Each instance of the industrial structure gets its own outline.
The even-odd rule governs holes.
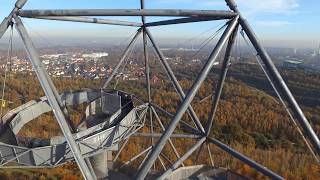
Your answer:
[[[283,179],[282,177],[218,140],[214,137],[210,137],[210,132],[214,124],[217,108],[230,62],[230,55],[240,28],[243,36],[246,36],[255,49],[257,60],[285,108],[301,134],[316,160],[320,154],[320,141],[266,51],[262,46],[249,24],[239,11],[234,0],[226,0],[226,4],[231,9],[226,11],[218,10],[146,9],[142,0],[140,9],[97,9],[43,10],[22,10],[27,0],[18,0],[12,11],[3,21],[0,26],[0,38],[9,27],[15,26],[23,42],[33,67],[45,94],[40,100],[30,102],[8,112],[2,119],[0,139],[0,164],[1,168],[20,167],[54,167],[72,161],[76,162],[84,178],[89,180],[94,179],[108,177],[108,152],[113,151],[118,153],[113,157],[116,161],[131,135],[138,134],[152,138],[159,137],[159,141],[153,141],[152,145],[131,159],[128,163],[143,155],[146,155],[137,171],[134,179],[144,179],[148,177],[151,168],[157,160],[162,161],[161,153],[166,143],[171,147],[177,158],[172,164],[154,177],[158,179],[174,179],[178,169],[189,156],[198,149],[211,143],[219,148],[265,175],[273,179]],[[137,27],[137,31],[111,74],[99,89],[93,89],[84,91],[59,93],[39,59],[39,55],[23,23],[20,18],[31,18],[51,20],[66,21]],[[224,32],[197,76],[191,88],[185,93],[181,87],[175,75],[148,27],[176,24],[220,20],[227,20]],[[106,90],[117,73],[136,41],[141,34],[143,36],[145,69],[146,79],[147,102],[142,102],[132,94],[117,90],[110,91]],[[175,114],[170,114],[157,105],[153,103],[151,96],[150,72],[147,45],[149,40],[181,100]],[[226,47],[219,80],[217,86],[217,91],[212,99],[212,108],[206,124],[202,124],[191,104],[197,92],[215,63],[224,46]],[[47,139],[36,139],[16,136],[24,125],[39,116],[50,111],[52,111],[64,135]],[[87,103],[86,116],[83,122],[77,125],[70,124],[67,107]],[[179,154],[171,140],[173,138],[194,138],[197,142],[183,154]],[[157,122],[163,130],[162,134],[153,133],[151,128],[151,133],[139,133],[139,129],[144,126],[145,121]],[[93,18],[89,16],[141,16],[141,22],[132,22]],[[147,22],[144,18],[148,16],[176,17],[178,18],[154,22]],[[165,128],[156,111],[162,111],[172,118]],[[174,133],[179,122],[190,129],[189,133]],[[185,113],[189,115],[195,126],[183,121],[182,118]],[[208,147],[208,152],[211,158],[211,152]],[[139,105],[132,101],[138,101]]]

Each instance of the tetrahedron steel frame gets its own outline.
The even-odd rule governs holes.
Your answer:
[[[101,88],[106,89],[114,77],[138,38],[142,33],[144,48],[144,59],[146,79],[146,85],[149,107],[149,115],[151,126],[149,134],[137,133],[136,135],[152,137],[152,145],[142,152],[130,160],[131,161],[146,153],[146,155],[136,175],[135,179],[144,179],[157,159],[163,164],[161,151],[168,141],[177,158],[177,160],[164,172],[158,179],[163,179],[177,168],[197,149],[205,143],[211,143],[265,175],[273,179],[283,179],[282,177],[214,138],[209,136],[213,125],[217,108],[230,62],[231,53],[239,28],[242,28],[256,51],[265,69],[265,72],[279,96],[284,102],[284,106],[289,109],[300,128],[307,140],[311,145],[311,149],[317,157],[320,155],[320,141],[302,111],[298,104],[270,58],[266,51],[262,46],[249,24],[239,11],[236,4],[233,0],[225,0],[230,11],[202,10],[162,9],[145,9],[144,0],[140,0],[141,5],[141,9],[100,9],[44,10],[21,10],[27,0],[18,0],[9,16],[4,19],[0,26],[0,39],[13,22],[22,39],[33,67],[52,108],[55,116],[66,139],[73,153],[75,159],[85,179],[97,179],[90,169],[90,163],[83,158],[72,136],[72,125],[66,121],[68,114],[53,83],[41,62],[38,54],[20,18],[32,18],[50,20],[66,21],[127,26],[131,26],[139,28],[136,34],[125,50],[119,62],[115,67],[112,73],[104,83]],[[226,28],[202,69],[187,94],[183,91],[170,66],[151,33],[148,27],[216,20],[229,20]],[[148,40],[150,41],[159,59],[182,102],[174,115],[167,112],[152,102],[151,93],[149,60],[147,46]],[[200,87],[206,78],[224,45],[227,45],[216,93],[213,98],[212,107],[207,123],[204,127],[193,109],[191,103],[198,91]],[[197,143],[184,154],[180,156],[170,138],[180,138],[178,137],[197,138]],[[93,18],[89,16],[141,16],[141,22],[132,22]],[[188,127],[194,135],[173,134],[178,123],[181,123]],[[145,16],[159,16],[182,17],[182,18],[173,19],[155,22],[146,22]],[[156,111],[157,110],[162,111],[172,117],[168,126],[164,127]],[[154,118],[165,133],[161,134],[154,133],[152,125]],[[187,112],[193,122],[196,128],[181,120],[182,116]],[[127,141],[126,141],[115,157],[116,160],[120,153]],[[159,142],[154,141],[153,137],[160,137]]]

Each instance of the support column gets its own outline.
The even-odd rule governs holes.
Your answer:
[[[25,28],[22,23],[21,19],[17,16],[15,16],[14,19],[16,23],[16,28],[19,33],[20,37],[21,37],[28,54],[31,63],[34,69],[47,98],[59,125],[68,144],[80,169],[85,179],[91,180],[94,179],[83,157],[82,156],[80,151],[73,137],[68,124],[66,120],[65,116],[60,107],[52,89],[44,71],[41,67],[41,62],[34,46]]]
[[[146,83],[146,87],[148,99],[148,109],[149,113],[150,129],[151,134],[153,134],[154,129],[153,126],[153,119],[151,107],[151,94],[150,75],[150,70],[148,52],[148,42],[146,30],[146,27],[144,27],[145,23],[145,16],[142,16],[141,18],[143,26],[143,45],[144,51],[145,69]],[[145,5],[144,0],[140,0],[141,9],[145,9]],[[151,137],[151,142],[152,148],[154,145],[154,139],[155,138]],[[154,165],[154,170],[155,168],[155,163]]]
[[[283,98],[288,104],[294,115],[297,119],[305,134],[315,149],[318,155],[320,155],[320,141],[318,137],[312,128],[309,122],[305,116],[297,102],[276,68],[274,64],[269,56],[266,51],[260,43],[257,37],[251,28],[249,24],[241,15],[237,7],[236,3],[232,0],[226,0],[227,4],[230,8],[232,10],[240,15],[239,22],[241,26],[245,32],[247,36],[258,53],[267,70],[270,77],[274,83],[275,86],[278,90]]]
[[[15,7],[11,12],[8,17],[5,17],[5,18],[0,25],[0,40],[4,34],[12,21],[12,19],[21,8],[26,4],[27,0],[19,0],[15,3]],[[53,84],[52,80],[49,77],[49,76],[42,65],[39,67],[42,68],[46,78],[49,83],[50,86],[53,91],[54,95],[57,100],[60,107],[63,111],[66,117],[67,117],[66,119],[68,120],[70,128],[74,131],[75,129],[71,121],[69,121],[68,113],[66,108],[63,103],[62,104],[61,98],[58,93],[58,92]]]
[[[98,179],[107,179],[109,174],[108,171],[108,162],[110,159],[110,155],[111,151],[105,151],[97,155],[90,157],[90,161],[92,165],[94,171],[97,178]]]

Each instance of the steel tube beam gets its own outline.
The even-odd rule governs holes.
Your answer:
[[[192,132],[192,133],[199,134],[199,133],[198,129],[196,129],[192,126],[186,122],[182,120],[180,121],[182,126],[183,126]],[[174,116],[174,115],[168,112],[162,108],[157,105],[153,103],[150,103],[152,107],[153,107],[165,114],[165,115],[171,117],[169,118],[173,118]]]
[[[94,171],[92,164],[89,158],[85,158],[85,161],[88,167],[89,167],[89,171],[90,169],[92,176],[93,174],[94,179],[98,179],[97,178]]]
[[[148,27],[158,26],[169,25],[180,24],[196,22],[210,21],[217,20],[221,20],[226,18],[217,17],[213,18],[199,17],[189,17],[187,18],[174,19],[161,21],[147,23],[143,26]]]
[[[185,94],[183,90],[175,76],[168,62],[167,62],[165,57],[156,43],[153,38],[151,34],[147,28],[146,29],[147,33],[150,40],[153,45],[154,48],[160,59],[161,64],[163,65],[171,81],[181,100],[181,101],[185,98]],[[194,122],[198,129],[203,133],[205,133],[202,125],[195,112],[190,104],[189,104],[188,108],[188,112],[191,118]]]
[[[188,158],[194,151],[200,147],[200,145],[202,145],[206,139],[206,137],[203,137],[193,146],[180,158],[166,171],[159,177],[158,176],[157,180],[161,180],[164,179],[176,169],[180,166],[180,164]]]
[[[233,48],[234,44],[238,31],[238,27],[236,27],[232,35],[229,40],[226,50],[225,57],[224,56],[223,64],[221,68],[221,72],[219,77],[219,81],[217,85],[216,92],[213,98],[212,106],[207,123],[206,129],[205,130],[206,136],[209,136],[213,123],[220,98],[225,80],[230,64],[231,56],[231,52]],[[208,147],[208,152],[210,157],[211,163],[213,163],[211,153],[209,148]],[[199,152],[200,154],[202,147],[202,146],[201,145]],[[198,160],[198,155],[197,158]]]
[[[164,127],[162,122],[161,122],[160,118],[157,113],[154,109],[154,107],[150,106],[152,107],[150,107],[156,118],[162,130],[165,131],[165,127]],[[169,137],[169,140],[168,140],[171,147],[175,154],[178,159],[180,158],[180,156],[173,143],[171,139]],[[184,166],[183,162],[182,165]]]
[[[11,21],[12,18],[8,17],[5,17],[3,21],[1,22],[0,27],[0,38],[2,38],[5,33],[10,25]]]
[[[194,163],[197,163],[199,159],[200,155],[201,152],[204,145],[205,144],[201,144],[201,145],[196,154],[195,158]]]
[[[160,153],[161,158],[162,156],[171,166],[173,163],[174,162],[170,162],[172,161],[162,153]]]
[[[148,41],[145,27],[143,27],[143,48],[144,54],[145,66],[146,82],[146,86],[148,98],[148,103],[152,102],[151,101],[151,93],[150,76],[150,70],[148,52],[147,45],[148,47]],[[141,5],[141,9],[144,9],[144,0],[140,0]],[[141,17],[142,21],[143,26],[145,23],[145,16],[143,16]],[[152,120],[152,113],[150,109],[150,117],[152,122]],[[153,123],[151,122],[151,124]]]
[[[206,143],[207,149],[209,156],[211,164],[214,168],[214,165],[215,167],[214,162],[211,151],[210,146],[208,143]]]
[[[30,60],[39,80],[42,87],[48,99],[50,105],[61,129],[72,152],[81,172],[82,172],[84,178],[89,180],[94,179],[84,159],[81,154],[80,149],[79,151],[78,146],[73,138],[72,134],[66,121],[65,116],[60,107],[56,99],[48,81],[45,73],[41,67],[41,62],[34,46],[29,36],[28,35],[26,30],[22,23],[20,18],[17,16],[15,16],[14,19],[16,23],[16,28],[23,41],[24,45],[26,49]]]
[[[145,4],[144,0],[140,0],[140,7],[141,9],[139,10],[145,10]],[[145,24],[145,16],[143,16],[145,15],[141,16],[142,23]]]
[[[150,152],[150,150],[149,150],[141,162],[138,168],[139,169],[143,163],[144,163]]]
[[[43,66],[43,65],[40,61],[40,65],[39,68],[41,68],[44,73],[45,77],[47,80],[51,89],[52,89],[54,96],[57,101],[60,108],[63,112],[68,123],[68,125],[72,132],[76,132],[77,130],[76,126],[73,123],[70,119],[70,117],[67,109],[65,105],[62,101],[58,91],[54,85],[53,81],[52,80],[47,72]]]
[[[241,153],[231,148],[225,144],[213,138],[209,137],[207,137],[207,141],[215,145],[221,149],[234,157],[247,164],[258,171],[271,178],[272,179],[283,180],[285,179],[263,166],[252,160]]]
[[[252,52],[254,56],[255,56],[257,61],[259,65],[266,76],[272,87],[280,101],[283,106],[288,114],[293,123],[293,124],[297,129],[303,140],[307,146],[311,153],[314,157],[317,162],[320,163],[320,161],[315,152],[314,151],[313,147],[309,142],[304,135],[303,131],[302,131],[300,126],[298,126],[298,122],[297,121],[293,116],[290,110],[290,109],[282,98],[282,97],[275,86],[270,77],[267,71],[261,61],[259,57],[253,52]],[[250,45],[246,38],[245,38],[244,34],[241,34],[243,38],[247,45]]]
[[[142,151],[132,158],[123,164],[120,168],[122,168],[124,166],[129,164],[140,157],[141,156],[152,149],[152,146],[149,146],[148,148]]]
[[[1,22],[0,27],[0,40],[2,37],[5,33],[10,25],[10,24],[12,20],[14,14],[15,16],[16,12],[17,12],[26,4],[27,0],[17,0],[15,4],[15,7],[14,8],[9,15],[10,16],[5,17],[3,21]]]
[[[87,23],[102,24],[117,25],[122,26],[126,26],[141,27],[142,25],[142,23],[132,22],[116,20],[106,19],[92,18],[88,17],[74,16],[47,16],[31,17],[25,16],[25,18],[30,18],[48,20],[64,21],[77,22]]]
[[[30,18],[42,16],[181,16],[204,17],[219,17],[229,19],[234,17],[238,14],[231,11],[215,10],[195,10],[173,9],[73,9],[65,10],[49,9],[47,10],[20,10],[18,14],[22,17],[30,17]]]
[[[129,136],[121,146],[114,158],[113,161],[114,162],[117,160],[121,153],[124,148],[128,142],[130,138]]]
[[[137,32],[134,37],[131,41],[128,46],[125,50],[120,60],[114,69],[111,74],[103,84],[102,89],[108,88],[107,87],[116,74],[121,65],[124,61],[130,50],[133,46],[138,38],[142,31],[142,28],[139,28]]]
[[[150,71],[148,49],[148,41],[145,27],[143,27],[143,47],[145,66],[145,70],[146,84],[146,88],[148,100],[149,122],[150,120],[150,131],[152,135],[154,131],[153,124],[153,119],[151,107],[150,102],[151,104],[151,92],[150,75]],[[141,9],[143,10],[145,8],[145,4],[144,0],[140,0]],[[144,25],[146,20],[145,16],[141,16],[142,24]],[[151,137],[151,143],[153,147],[154,145],[154,139],[155,138]]]
[[[164,170],[168,170],[167,169],[164,164],[164,163],[161,158],[162,157],[158,156],[158,160],[159,160]],[[142,162],[142,164],[143,164],[143,163]]]
[[[207,61],[188,93],[179,107],[174,117],[171,121],[169,125],[166,129],[166,130],[149,156],[147,160],[142,167],[138,172],[136,178],[141,180],[145,178],[150,168],[162,150],[166,142],[174,131],[178,122],[179,122],[183,115],[185,113],[189,106],[202,84],[206,77],[210,71],[220,52],[226,42],[232,33],[238,22],[238,17],[237,15],[229,24],[229,25],[218,42],[212,53],[210,55]]]
[[[186,138],[193,139],[200,138],[203,136],[191,134],[173,134],[169,137],[172,138]],[[160,133],[152,133],[154,134],[148,133],[136,133],[131,136],[133,137],[151,137],[158,138],[162,136],[162,134]]]
[[[208,120],[206,128],[206,136],[209,136],[213,123],[217,109],[218,105],[221,95],[223,87],[226,77],[228,70],[230,66],[231,57],[231,53],[234,46],[234,43],[236,39],[238,31],[238,26],[237,26],[234,31],[232,35],[229,40],[227,47],[226,46],[226,51],[221,69],[221,72],[219,76],[219,80],[217,85],[215,94],[214,95],[211,109]]]
[[[226,0],[227,4],[230,8],[232,10],[240,15],[239,21],[244,31],[251,42],[255,48],[264,64],[273,81],[275,86],[279,91],[282,95],[284,100],[287,102],[295,117],[297,118],[300,125],[303,129],[305,134],[308,138],[311,143],[316,150],[318,155],[320,155],[320,141],[318,137],[312,128],[309,122],[289,89],[280,74],[272,61],[270,57],[264,48],[260,43],[256,35],[247,21],[241,16],[236,4],[233,0]]]
[[[68,112],[64,104],[63,103],[59,94],[53,83],[53,82],[49,76],[49,75],[44,68],[42,63],[41,62],[39,68],[41,68],[44,73],[45,77],[47,80],[51,88],[58,103],[60,108],[62,109],[68,122],[68,125],[71,129],[73,133],[74,131],[75,133],[76,129],[73,123],[70,121]],[[15,9],[13,10],[11,14],[7,20],[11,21],[12,17],[22,8],[27,1],[28,0],[19,0],[15,5]],[[1,26],[0,29],[2,28]],[[1,33],[1,29],[0,31]]]

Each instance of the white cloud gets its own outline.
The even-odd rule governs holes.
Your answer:
[[[298,0],[236,0],[236,1],[239,5],[240,8],[245,10],[245,11],[249,12],[249,15],[259,12],[272,13],[287,13],[291,12],[299,7],[299,5]]]
[[[293,24],[293,23],[286,21],[257,21],[256,24],[261,26],[270,27],[280,27],[287,26]]]
[[[259,26],[264,27],[284,27],[292,24],[294,24],[288,21],[276,20],[264,20],[256,21],[257,19],[256,20],[257,15],[259,15],[263,14],[268,16],[269,15],[291,15],[297,12],[299,5],[298,0],[236,0],[240,9],[240,10],[245,17],[250,19],[250,21]]]
[[[156,0],[160,3],[169,4],[188,4],[186,3],[190,4],[191,3],[195,5],[197,4],[203,6],[208,6],[212,7],[219,6],[219,7],[223,6],[227,7],[225,1],[223,0]]]
[[[194,0],[157,0],[159,3],[170,4],[184,3],[188,3],[195,2]]]
[[[243,12],[247,15],[251,15],[259,12],[270,13],[288,13],[293,11],[299,7],[299,3],[297,2],[300,0],[235,0],[235,1]],[[156,1],[160,3],[171,4],[195,4],[200,5],[206,7],[215,7],[219,6],[219,7],[223,6],[227,7],[225,1],[223,0],[158,0]]]
[[[219,0],[220,1],[214,0],[216,1],[210,0],[212,1],[206,1],[202,2],[202,5],[207,6],[213,7],[217,6],[221,7],[219,6],[226,6],[226,5],[225,1],[221,0],[223,1]]]

